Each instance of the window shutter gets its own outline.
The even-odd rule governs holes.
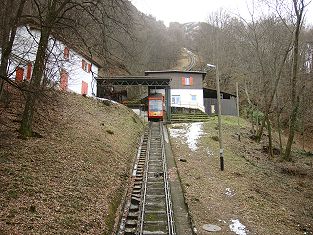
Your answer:
[[[82,85],[81,94],[83,95],[87,95],[88,91],[88,83],[87,83],[83,81],[82,80]]]
[[[185,77],[182,77],[182,85],[185,86],[186,82]]]
[[[20,67],[17,67],[16,70],[16,80],[17,82],[22,81],[23,81],[24,71],[24,69]]]
[[[83,58],[82,61],[82,69],[85,70],[86,62]]]
[[[189,78],[189,82],[190,84],[188,85],[192,86],[193,84],[193,78],[191,77]]]
[[[66,91],[68,87],[68,73],[65,71],[67,70],[61,69],[61,73],[60,84],[60,89]]]
[[[92,72],[91,71],[92,64],[88,64],[88,73]]]
[[[67,60],[69,59],[69,49],[70,48],[66,47],[64,49],[64,59]]]
[[[30,81],[32,72],[32,63],[28,63],[27,66],[27,71],[26,78],[29,82]]]

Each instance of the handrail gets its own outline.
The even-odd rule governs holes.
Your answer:
[[[144,220],[145,210],[146,195],[147,187],[148,173],[149,167],[150,151],[151,133],[151,128],[149,128],[149,136],[147,144],[146,160],[145,162],[146,166],[145,168],[144,183],[143,181],[144,187],[143,198],[141,206],[141,218],[140,223],[139,234],[142,235],[143,233]],[[150,122],[149,125],[151,126]]]
[[[171,107],[187,108],[198,109],[203,112],[205,112],[205,108],[204,105],[200,105],[197,103],[193,104],[195,103],[185,103],[173,104],[172,102]]]
[[[165,150],[164,143],[164,134],[163,125],[161,121],[160,123],[161,140],[162,154],[163,163],[164,181],[164,188],[166,197],[167,217],[168,223],[168,227],[169,235],[176,235],[173,213],[171,195],[170,188],[168,179],[167,166]]]

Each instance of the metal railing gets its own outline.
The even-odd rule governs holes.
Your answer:
[[[166,198],[167,215],[168,225],[168,231],[170,235],[174,235],[176,234],[175,227],[173,212],[172,205],[171,195],[169,181],[168,179],[167,162],[165,151],[164,140],[164,132],[162,123],[160,122],[161,141],[162,155],[163,162],[164,182],[164,187]]]
[[[184,108],[195,109],[199,109],[200,111],[205,112],[205,108],[204,105],[200,105],[197,103],[183,103],[175,104],[177,103],[173,103],[172,102],[171,107]]]

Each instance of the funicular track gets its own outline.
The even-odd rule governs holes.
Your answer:
[[[132,187],[131,191],[125,205],[122,219],[120,223],[120,227],[117,234],[120,235],[124,234],[127,235],[161,235],[165,234],[172,235],[176,234],[175,231],[173,215],[171,198],[167,172],[167,167],[163,135],[163,124],[160,122],[150,122],[149,125],[142,139],[141,146],[139,147],[136,161],[134,165]]]

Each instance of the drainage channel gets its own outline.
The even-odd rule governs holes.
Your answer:
[[[120,224],[118,235],[162,235],[166,234],[171,235],[176,235],[173,216],[172,204],[168,179],[167,170],[166,158],[164,146],[163,127],[162,122],[150,122],[148,127],[142,139],[138,152],[132,176],[133,178],[131,192],[125,204],[122,218]]]

